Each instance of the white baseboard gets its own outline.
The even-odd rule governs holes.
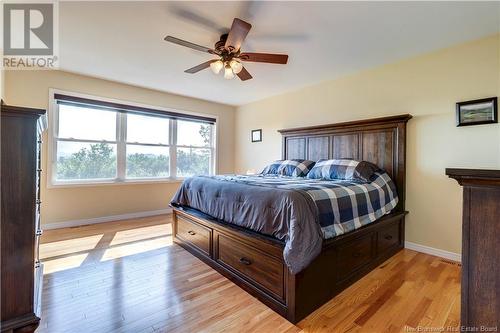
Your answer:
[[[459,262],[461,262],[461,254],[451,252],[426,246],[418,244],[411,242],[405,241],[405,248],[419,252],[420,252],[440,257],[454,261]]]
[[[173,213],[171,208],[166,209],[131,213],[118,215],[106,216],[94,218],[74,220],[59,222],[42,224],[42,229],[47,230],[64,228],[95,224],[108,222],[122,220],[134,219],[139,218],[160,215]]]

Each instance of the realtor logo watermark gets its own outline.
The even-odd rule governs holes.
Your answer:
[[[47,2],[27,3],[27,2],[3,3],[3,58],[2,64],[4,69],[56,69],[58,64],[57,47],[57,2]]]

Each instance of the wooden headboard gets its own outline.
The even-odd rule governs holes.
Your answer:
[[[282,159],[307,159],[315,161],[321,159],[332,159],[349,158],[368,161],[373,163],[384,169],[395,182],[400,200],[395,211],[404,211],[405,207],[406,129],[406,123],[413,117],[408,114],[401,115],[324,125],[279,130],[283,137],[282,142]]]

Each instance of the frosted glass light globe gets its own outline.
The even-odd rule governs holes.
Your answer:
[[[211,69],[214,74],[219,74],[221,70],[224,66],[222,61],[221,60],[217,60],[217,61],[211,63],[210,66]]]
[[[236,74],[240,73],[243,68],[243,65],[238,61],[233,59],[233,60],[230,61],[230,66],[235,74]]]
[[[225,66],[224,77],[226,79],[233,79],[235,75],[234,74],[232,69],[231,66],[227,65]]]

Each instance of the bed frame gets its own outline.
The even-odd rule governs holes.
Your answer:
[[[227,224],[189,208],[173,208],[173,229],[174,241],[254,296],[291,322],[295,324],[402,249],[404,245],[405,197],[406,124],[412,115],[395,116],[334,124],[281,130],[283,144],[282,155],[284,159],[300,158],[314,160],[325,158],[350,158],[369,161],[385,169],[395,182],[398,190],[399,202],[394,211],[375,222],[352,232],[324,241],[321,254],[304,270],[296,274],[290,273],[283,259],[284,242],[235,226]]]

